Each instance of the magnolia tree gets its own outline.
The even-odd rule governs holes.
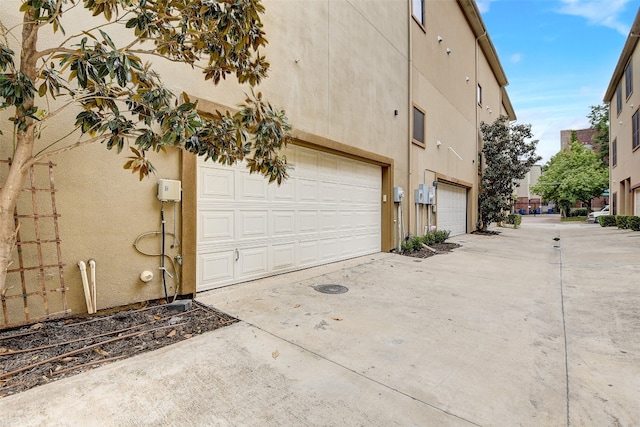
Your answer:
[[[542,158],[535,154],[537,140],[530,141],[532,134],[530,125],[518,124],[510,125],[507,116],[500,116],[493,124],[481,123],[481,130],[483,138],[483,146],[482,150],[485,161],[485,167],[482,172],[482,179],[479,194],[479,203],[478,230],[485,231],[492,222],[498,222],[504,220],[505,214],[511,207],[511,200],[516,182],[524,178],[533,165]]]
[[[274,108],[252,91],[237,112],[201,113],[185,94],[177,95],[166,88],[161,78],[143,58],[163,60],[202,70],[202,79],[216,84],[229,76],[253,87],[265,79],[269,64],[258,50],[267,43],[261,22],[264,7],[259,0],[17,0],[4,2],[0,25],[0,110],[8,110],[10,123],[2,137],[2,143],[12,146],[10,169],[0,191],[0,292],[5,292],[6,273],[16,239],[14,207],[31,165],[43,159],[77,147],[98,142],[119,152],[128,147],[131,153],[124,167],[143,178],[155,170],[145,154],[150,150],[161,152],[168,146],[175,146],[210,160],[228,164],[245,159],[249,169],[279,183],[287,177],[286,159],[277,153],[286,143],[290,126],[283,111]],[[45,138],[48,123],[68,116],[70,110],[76,117],[69,122],[66,137],[59,139]],[[14,4],[22,22],[5,22],[6,10]],[[52,33],[62,34],[61,43],[51,46],[50,37]],[[78,22],[78,12],[72,9],[83,9],[84,17]],[[64,30],[72,26],[81,29],[73,33]],[[75,22],[69,22],[73,12]]]

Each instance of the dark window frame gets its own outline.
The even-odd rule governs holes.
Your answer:
[[[412,16],[416,22],[421,26],[424,31],[426,26],[425,22],[426,20],[425,5],[425,0],[412,0]],[[421,16],[416,16],[416,9],[419,9],[419,12],[421,12]]]
[[[482,87],[478,82],[477,87],[477,104],[480,106],[482,106]]]
[[[632,151],[634,151],[640,147],[640,108],[632,115]]]
[[[627,101],[633,92],[633,72],[632,65],[631,61],[630,61],[625,68],[625,92]]]
[[[618,116],[619,116],[622,110],[623,101],[622,96],[622,81],[621,79],[616,89],[616,111]]]
[[[422,108],[415,104],[413,104],[412,127],[412,143],[425,148],[426,146],[426,111]],[[416,131],[418,130],[416,127],[416,114],[422,117],[422,132],[421,139],[416,138]]]
[[[617,163],[617,138],[613,140],[611,147],[611,155],[612,167],[616,167]]]

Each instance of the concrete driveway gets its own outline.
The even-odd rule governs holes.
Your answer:
[[[452,252],[423,260],[383,253],[202,293],[197,299],[242,319],[240,323],[158,350],[0,400],[0,425],[128,425],[315,426],[627,426],[640,425],[640,266],[640,233],[584,224],[560,224],[555,216],[525,217],[521,230],[501,229],[498,236],[464,235],[450,240],[464,245]],[[314,289],[320,285],[341,285],[349,289],[343,294],[323,294]]]

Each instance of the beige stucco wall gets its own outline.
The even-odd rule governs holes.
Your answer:
[[[413,199],[413,190],[420,183],[430,184],[436,178],[458,184],[468,188],[468,213],[467,230],[474,230],[477,219],[478,172],[477,158],[481,144],[478,126],[482,121],[493,122],[503,111],[502,89],[478,41],[479,36],[474,34],[463,11],[456,0],[426,2],[426,19],[423,27],[412,20],[411,34],[412,56],[412,97],[415,104],[426,111],[426,147],[412,145],[410,194]],[[479,83],[482,87],[482,105],[477,104],[477,89]],[[411,230],[415,230],[415,218],[410,218]]]
[[[134,240],[143,233],[161,230],[160,203],[156,198],[158,178],[181,179],[180,152],[175,149],[168,149],[166,154],[149,153],[157,170],[156,174],[139,182],[138,176],[122,169],[130,151],[126,148],[119,156],[114,149],[111,153],[99,143],[72,150],[45,160],[54,162],[55,207],[59,216],[58,231],[61,258],[64,265],[61,276],[55,266],[44,269],[44,286],[49,290],[66,286],[67,309],[72,313],[86,312],[86,306],[78,261],[88,262],[91,258],[96,261],[97,308],[100,309],[163,297],[164,293],[159,269],[161,257],[143,255],[134,248]],[[36,145],[36,152],[67,134],[71,130],[77,110],[70,109],[66,113],[47,123]],[[0,113],[0,126],[3,132],[0,147],[0,158],[5,159],[11,156],[11,128],[7,119],[13,112],[7,109]],[[4,1],[2,7],[2,18],[5,25],[21,18],[16,12],[20,5],[20,1]],[[11,323],[25,320],[23,301],[19,298],[7,300]],[[37,212],[41,215],[51,215],[53,210],[50,192],[37,192]],[[34,240],[36,236],[35,220],[23,217],[20,221],[21,241]],[[153,235],[142,238],[139,248],[145,253],[160,254],[160,236]],[[41,317],[45,312],[44,297],[32,296],[27,299],[31,319]],[[173,233],[175,217],[178,238],[180,234],[180,209],[175,216],[172,204],[165,204],[167,231]],[[40,218],[39,225],[42,240],[55,240],[56,234],[51,218]],[[42,247],[43,263],[47,265],[58,263],[56,243],[44,243]],[[47,302],[49,313],[57,313],[63,310],[61,291],[48,294]],[[22,250],[25,267],[38,264],[36,245],[27,245]],[[22,294],[20,274],[11,272],[8,277],[8,295]],[[27,270],[25,274],[29,291],[41,289],[41,272]],[[74,34],[74,24],[86,20],[89,15],[80,8],[65,25],[67,35]],[[24,193],[17,210],[21,215],[34,213],[30,193]],[[36,167],[36,180],[39,188],[48,186],[47,168]],[[43,31],[40,35],[38,47],[42,50],[48,43],[60,39],[61,34],[53,35]],[[170,247],[174,243],[173,236],[168,236],[165,251],[171,256],[181,253],[181,246]],[[37,102],[42,109],[53,111],[62,104],[51,100],[48,105],[41,99]],[[143,283],[138,277],[143,270],[153,271],[155,278],[148,283]],[[167,277],[168,294],[172,296],[179,283]],[[0,167],[0,182],[4,182],[8,167],[4,163]],[[174,275],[174,267],[167,257],[167,270]],[[15,255],[11,269],[21,265]],[[77,141],[78,132],[65,141]]]
[[[625,78],[622,74],[622,109],[619,115],[617,112],[615,91],[610,102],[610,143],[617,140],[617,164],[613,166],[613,160],[610,154],[610,184],[611,204],[613,204],[613,198],[617,197],[616,208],[616,214],[623,215],[634,215],[634,194],[633,189],[640,187],[640,149],[632,150],[632,116],[640,110],[640,89],[637,77],[640,73],[640,55],[636,46],[630,58],[634,76],[634,85],[633,92],[627,100],[626,95]]]

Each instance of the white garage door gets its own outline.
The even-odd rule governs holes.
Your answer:
[[[230,167],[200,160],[198,166],[197,259],[198,291],[209,289],[284,272],[378,252],[381,247],[381,167],[370,164],[297,146],[290,146],[286,151],[287,160],[294,167],[289,172],[290,178],[279,187],[257,174],[249,174],[244,164]]]
[[[438,182],[437,193],[437,228],[440,230],[449,230],[452,236],[464,234],[467,232],[467,191],[465,188]]]
[[[636,189],[634,192],[634,215],[636,216],[640,216],[640,189]]]

